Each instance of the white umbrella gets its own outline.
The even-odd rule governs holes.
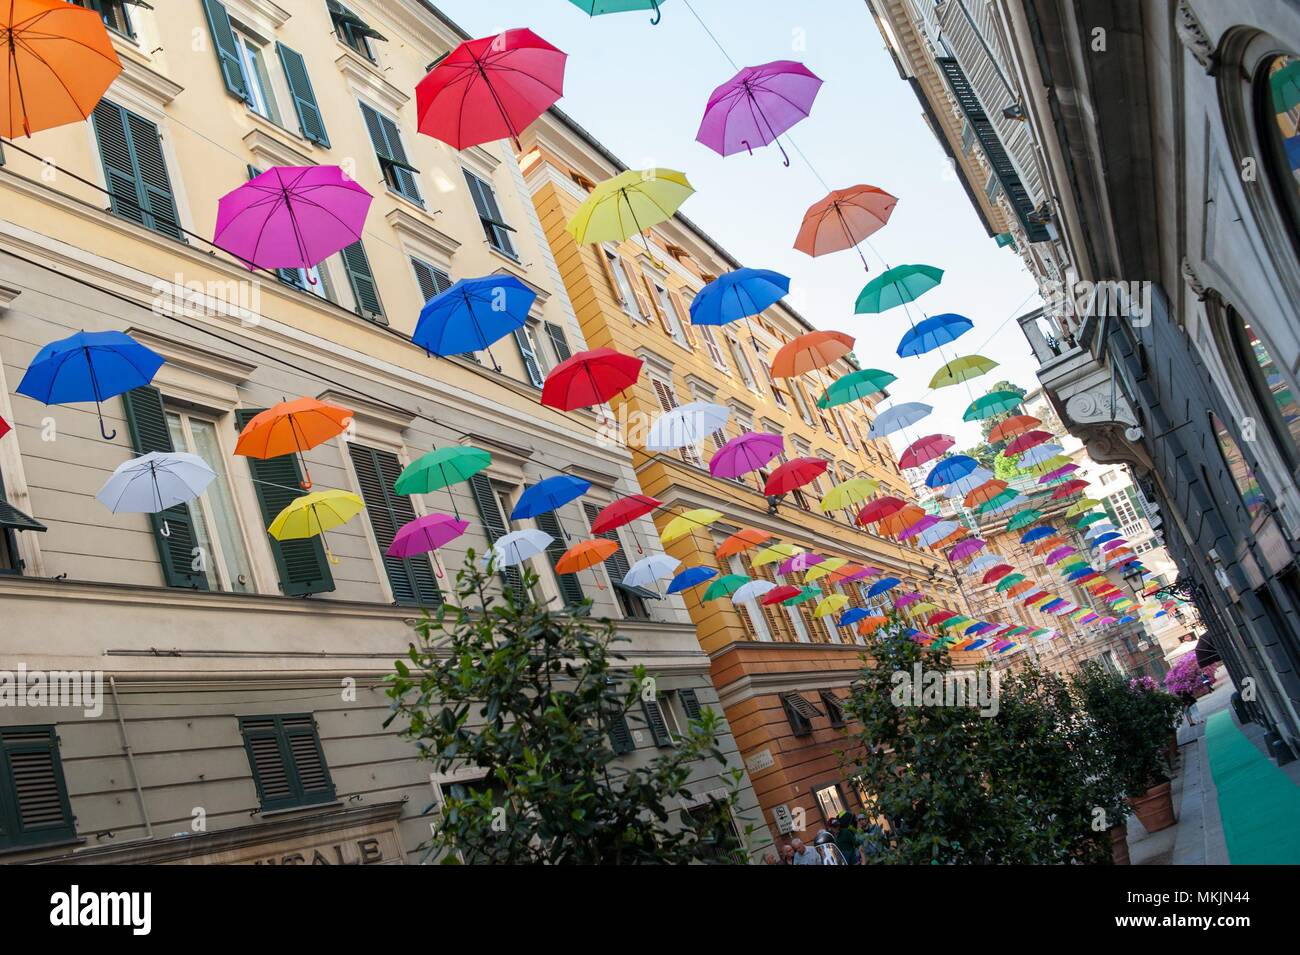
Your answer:
[[[773,583],[765,580],[754,580],[740,586],[732,595],[733,604],[752,602],[777,586]]]
[[[486,566],[504,567],[515,566],[543,552],[555,539],[551,535],[536,529],[526,529],[508,533],[497,539],[485,557]]]
[[[921,420],[932,412],[932,406],[919,402],[909,402],[896,405],[880,413],[872,424],[868,435],[869,439],[881,438]]]
[[[987,553],[976,558],[967,566],[966,572],[969,576],[983,571],[992,566],[1005,562],[1004,558],[1000,554],[992,553]]]
[[[202,493],[217,475],[198,455],[184,452],[150,452],[125,462],[116,468],[95,497],[113,513],[159,513],[173,506],[188,502]],[[169,529],[164,521],[163,534],[168,535]]]
[[[672,575],[681,563],[679,559],[663,554],[654,554],[636,561],[628,570],[621,581],[628,586],[653,587],[657,590],[656,580]]]
[[[928,547],[951,534],[958,526],[956,521],[948,520],[942,520],[923,531],[916,538],[918,544]]]
[[[722,428],[729,418],[730,410],[724,406],[702,401],[695,401],[663,413],[652,425],[645,446],[648,451],[666,451],[700,443],[707,435]]]
[[[1062,453],[1063,449],[1060,444],[1046,443],[1029,449],[1018,456],[1016,461],[1017,467],[1026,468],[1038,464]]]
[[[972,490],[991,480],[994,476],[992,472],[982,466],[977,468],[969,474],[950,483],[946,489],[946,497],[951,498],[965,497]]]
[[[1088,531],[1085,536],[1089,538],[1100,536],[1105,533],[1117,531],[1117,528],[1112,524],[1108,522],[1102,522],[1094,525]]]

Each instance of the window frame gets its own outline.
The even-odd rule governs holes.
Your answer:
[[[315,713],[299,713],[246,715],[237,719],[257,796],[262,813],[309,808],[338,802],[337,791],[324,751]],[[301,794],[301,798],[287,797],[266,797],[263,792],[263,784],[253,750],[248,727],[253,721],[274,720],[274,736],[290,788]],[[290,735],[307,735],[303,733],[286,733],[283,721],[310,719],[311,734],[328,789],[317,794],[308,794],[304,791],[296,758],[288,742]],[[254,728],[255,734],[265,735],[267,730]]]
[[[0,852],[14,851],[77,841],[76,818],[71,809],[66,777],[63,770],[60,741],[56,724],[32,724],[0,727],[0,822],[8,817],[11,825],[10,836],[0,835]],[[22,823],[10,753],[18,749],[44,749],[50,752],[52,780],[57,791],[63,825],[39,829],[30,834],[20,832]],[[45,733],[45,743],[10,743],[7,738],[25,734]]]
[[[485,239],[492,250],[516,262],[520,261],[518,252],[510,235],[518,232],[505,221],[495,185],[463,165],[462,171],[474,210],[484,231]],[[481,197],[483,204],[483,208],[478,204]],[[495,219],[491,214],[495,208]]]
[[[248,109],[262,118],[279,126],[283,126],[282,116],[275,87],[268,68],[265,52],[267,46],[236,21],[232,21],[232,31],[249,95],[245,102]]]

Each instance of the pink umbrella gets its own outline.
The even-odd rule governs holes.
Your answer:
[[[833,583],[840,584],[844,584],[860,580],[870,576],[878,576],[883,572],[882,569],[874,566],[869,565],[857,569],[850,573],[842,576],[832,576]]]
[[[1045,562],[1048,565],[1055,563],[1067,556],[1076,552],[1076,548],[1069,546],[1063,546],[1055,549],[1049,554]]]
[[[1120,538],[1106,542],[1102,547],[1103,551],[1108,551],[1126,545],[1127,543],[1125,539]]]
[[[409,522],[398,530],[387,552],[388,556],[403,558],[408,558],[432,551],[463,534],[468,526],[468,522],[442,513],[436,513],[416,518]]]
[[[800,553],[786,560],[779,566],[778,573],[783,575],[806,570],[824,561],[825,557],[810,553]]]
[[[955,444],[955,439],[949,435],[933,434],[922,437],[913,443],[900,455],[898,463],[900,468],[904,469],[917,467],[937,458]]]
[[[752,156],[753,148],[776,141],[788,168],[790,161],[777,137],[808,116],[822,81],[801,63],[783,60],[741,69],[735,76],[715,89],[708,102],[697,136],[698,141],[726,157],[746,148]]]
[[[923,596],[920,592],[906,592],[897,597],[894,603],[895,609],[900,608],[914,602],[922,600]]]
[[[954,561],[964,559],[976,553],[985,546],[985,540],[978,538],[970,538],[959,543],[952,548],[949,553],[949,559]]]
[[[784,449],[784,439],[778,434],[750,431],[729,440],[714,454],[709,463],[710,474],[720,478],[735,478],[761,468],[782,453]]]
[[[220,198],[213,244],[248,263],[251,268],[310,268],[360,239],[372,196],[336,166],[283,167],[273,167]]]
[[[906,540],[919,534],[928,528],[939,522],[940,518],[934,515],[928,514],[901,532],[898,536],[898,540]]]
[[[1080,468],[1077,464],[1070,463],[1054,470],[1040,477],[1038,483],[1043,484],[1050,483]]]

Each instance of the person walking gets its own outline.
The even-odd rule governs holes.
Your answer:
[[[791,851],[791,865],[818,865],[823,864],[821,855],[815,848],[808,846],[799,838],[793,838],[790,843]]]

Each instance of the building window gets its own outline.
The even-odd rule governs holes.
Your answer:
[[[831,726],[836,728],[841,727],[845,724],[843,705],[840,699],[830,691],[822,690],[820,694],[821,701],[826,710]]]
[[[418,204],[424,205],[417,183],[418,170],[409,163],[397,123],[365,103],[359,103],[360,109],[380,167],[383,179],[388,189]]]
[[[377,323],[386,325],[387,321],[379,294],[376,281],[366,252],[362,242],[358,241],[344,248],[339,254],[353,299],[353,309],[359,316]]]
[[[0,728],[0,850],[67,841],[76,838],[75,821],[71,811],[59,751],[59,743],[55,726],[17,726]]]
[[[790,379],[790,389],[793,395],[801,417],[807,424],[815,426],[814,419],[807,399],[800,382],[796,379]]]
[[[690,348],[681,322],[676,310],[671,302],[666,288],[658,282],[651,282],[657,299],[659,310],[664,319],[665,324],[670,336],[676,343],[684,348]]]
[[[729,374],[730,370],[712,327],[707,325],[696,326],[706,345],[711,360],[718,369]]]
[[[518,348],[528,379],[534,387],[541,388],[545,382],[545,372],[542,367],[539,350],[537,346],[532,327],[527,324],[513,331],[513,336]]]
[[[259,115],[277,124],[281,122],[279,113],[269,74],[266,67],[262,46],[238,29],[234,29],[233,35],[248,88],[247,106]]]
[[[619,547],[604,563],[612,584],[615,596],[624,617],[631,619],[649,620],[650,616],[646,601],[658,596],[643,588],[624,584],[623,579],[631,568],[618,529],[610,529],[596,536],[617,543]],[[594,522],[600,510],[594,503],[583,501],[583,508],[589,525]]]
[[[0,574],[22,574],[23,564],[17,550],[16,531],[46,531],[44,526],[19,510],[7,501],[3,482],[0,478]]]
[[[77,5],[94,10],[99,13],[108,28],[124,36],[134,39],[134,32],[130,16],[126,8],[129,0],[70,0]]]
[[[813,790],[819,809],[827,823],[841,815],[847,810],[845,799],[843,793],[838,784],[833,784],[826,786],[820,787]]]
[[[654,391],[662,410],[666,412],[673,410],[677,405],[672,386],[657,378],[650,379]],[[705,466],[695,445],[685,445],[678,452],[686,463],[701,468]]]
[[[793,732],[794,736],[806,736],[812,734],[812,719],[823,715],[808,699],[801,694],[794,692],[788,692],[781,695],[782,704]]]
[[[94,109],[92,119],[113,214],[179,240],[184,240],[158,126],[150,121],[105,99],[101,99]]]
[[[640,305],[640,298],[633,286],[628,273],[620,256],[608,250],[603,250],[615,281],[616,286],[622,301],[623,310],[631,317],[639,321],[646,321],[647,317],[643,312]]]
[[[293,714],[280,716],[241,717],[239,723],[262,811],[308,806],[335,801],[335,789],[327,767],[313,714]]]
[[[467,170],[464,170],[464,177],[488,242],[491,247],[513,259],[518,258],[510,236],[515,230],[504,222],[494,190],[490,184]]]
[[[757,391],[757,384],[750,364],[741,343],[733,336],[727,335],[728,346],[733,361],[746,387],[752,391]]]
[[[506,517],[512,509],[507,491],[496,486],[485,473],[481,472],[472,476],[468,483],[478,511],[481,525],[490,546],[511,530]],[[512,594],[520,602],[528,597],[523,585],[523,573],[520,565],[511,565],[499,569],[504,589]]]
[[[1293,238],[1300,230],[1300,57],[1283,53],[1268,60],[1260,71],[1256,92],[1256,100],[1267,168],[1279,201],[1290,220]]]
[[[1276,363],[1270,350],[1248,322],[1244,321],[1234,309],[1228,308],[1227,314],[1239,363],[1248,379],[1255,401],[1265,416],[1280,451],[1293,469],[1300,465],[1300,406],[1283,368]],[[1300,60],[1296,60],[1296,72],[1300,74]]]
[[[1209,412],[1210,420],[1225,465],[1237,489],[1251,519],[1258,515],[1265,505],[1265,499],[1255,474],[1236,441],[1223,422],[1214,412]]]
[[[376,31],[356,14],[335,0],[327,0],[327,7],[334,27],[334,31],[340,42],[372,62],[377,61],[370,41],[386,41],[385,37]]]

